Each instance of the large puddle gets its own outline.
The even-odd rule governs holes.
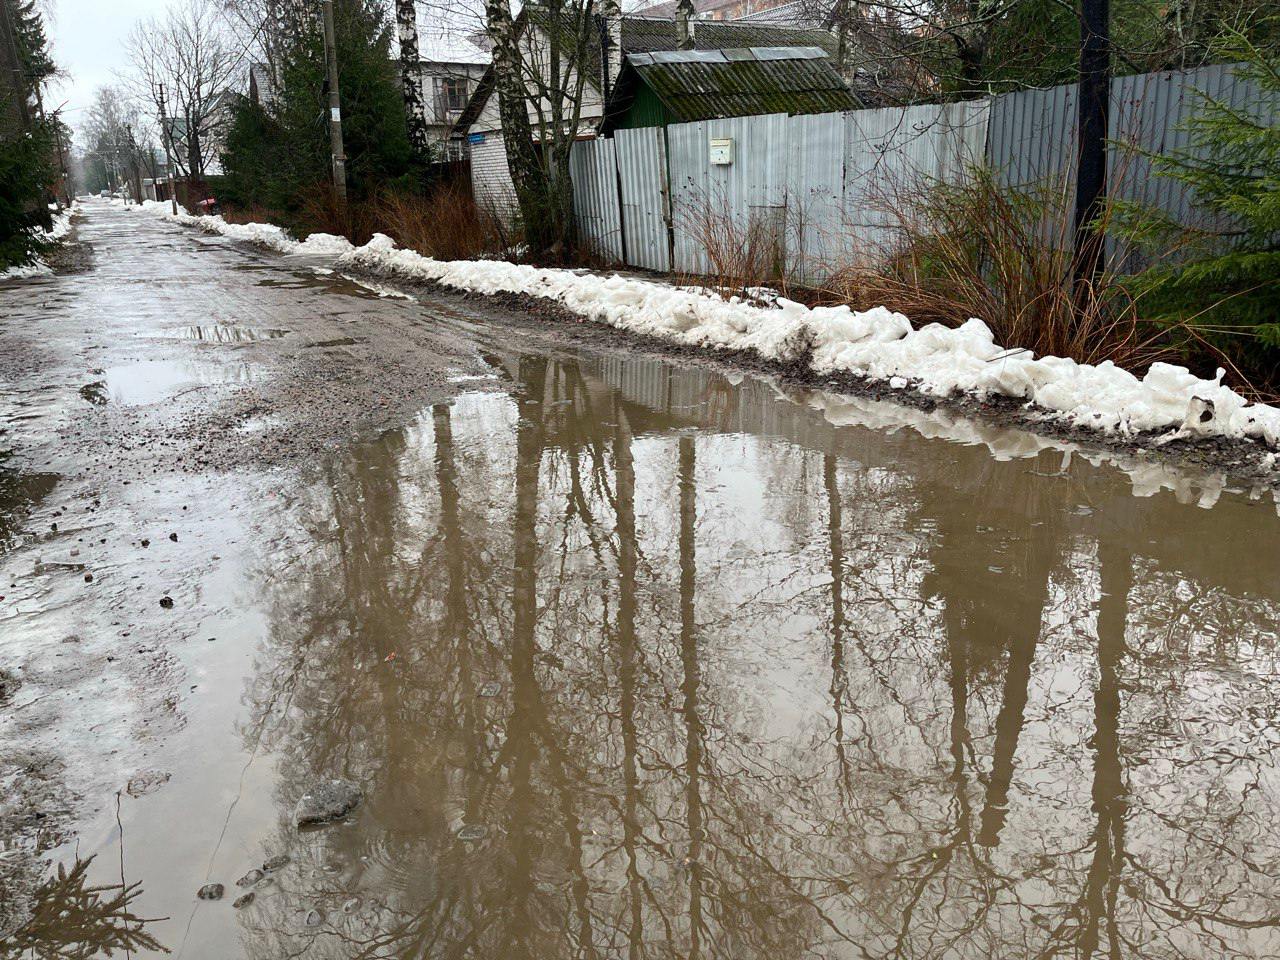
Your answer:
[[[820,394],[783,398],[770,386],[662,363],[495,357],[508,392],[466,395],[326,467],[322,479],[285,503],[296,544],[264,547],[240,602],[258,613],[245,675],[223,696],[231,708],[152,797],[124,803],[127,852],[103,843],[104,876],[141,883],[129,915],[167,919],[129,926],[105,910],[101,943],[130,930],[133,957],[168,948],[186,957],[793,958],[1265,957],[1280,953],[1280,525],[1274,503],[1147,469],[1092,465],[1033,438]],[[299,834],[290,814],[310,783],[335,776],[357,782],[366,799],[345,822]],[[240,783],[215,780],[220,755],[234,755]],[[248,871],[283,854],[290,863],[259,879]],[[195,900],[206,882],[226,885],[222,901]]]
[[[110,402],[128,406],[156,403],[170,398],[186,390],[215,385],[242,383],[253,379],[255,372],[254,367],[247,363],[229,363],[155,360],[144,361],[112,367],[102,371],[100,379],[85,385],[80,390],[81,396],[95,404]]]

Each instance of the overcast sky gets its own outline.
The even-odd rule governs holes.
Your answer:
[[[68,77],[51,90],[48,106],[57,106],[65,101],[64,118],[75,129],[79,129],[85,108],[91,103],[95,88],[115,82],[116,74],[129,69],[125,42],[136,21],[162,13],[169,6],[184,0],[43,0],[42,7],[47,13],[55,61]],[[424,57],[441,48],[452,49],[456,44],[456,37],[440,38],[439,33],[467,33],[480,25],[479,16],[459,16],[459,10],[472,5],[470,0],[434,0],[418,4]],[[450,22],[454,29],[443,26]]]
[[[53,0],[44,7],[50,11],[49,34],[52,40],[55,61],[68,76],[61,84],[52,90],[52,107],[66,101],[65,118],[74,129],[79,127],[84,108],[90,103],[95,88],[113,82],[115,71],[123,70],[127,64],[125,41],[135,22],[163,10],[171,0]]]

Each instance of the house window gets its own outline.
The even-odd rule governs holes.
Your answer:
[[[461,112],[465,108],[468,97],[467,82],[464,78],[443,78],[440,84],[440,99],[443,109],[449,113]]]

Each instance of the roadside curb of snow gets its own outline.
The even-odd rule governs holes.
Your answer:
[[[1219,381],[1198,379],[1183,367],[1157,363],[1140,379],[1108,362],[1094,366],[1054,357],[1036,359],[1027,351],[999,347],[983,321],[974,319],[956,329],[933,324],[915,329],[906,317],[881,307],[859,312],[845,306],[811,308],[780,298],[776,307],[763,307],[646,280],[492,261],[437,261],[398,247],[381,233],[361,248],[333,235],[314,234],[299,243],[279,227],[265,224],[228,224],[220,218],[178,215],[178,222],[281,253],[336,256],[338,268],[502,300],[570,322],[591,321],[685,355],[708,356],[811,383],[931,408],[941,404],[1057,436],[1130,451],[1161,452],[1213,468],[1228,460],[1232,472],[1273,483],[1280,478],[1280,408],[1250,403]],[[168,204],[147,203],[140,210],[171,219]]]

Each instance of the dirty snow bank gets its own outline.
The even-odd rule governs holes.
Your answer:
[[[1248,402],[1217,379],[1204,381],[1178,366],[1156,362],[1141,379],[1109,362],[1092,366],[1057,357],[1035,358],[1030,351],[1010,350],[996,344],[988,326],[976,318],[955,329],[932,324],[916,329],[906,317],[881,306],[858,312],[847,306],[810,308],[780,297],[775,308],[764,308],[648,281],[487,261],[436,261],[396,247],[391,238],[381,235],[343,257],[341,265],[482,294],[506,293],[546,298],[582,317],[684,345],[752,351],[769,360],[788,362],[811,350],[812,369],[819,374],[847,372],[940,397],[961,393],[980,397],[998,395],[1026,400],[1044,417],[1083,428],[1123,434],[1173,429],[1182,435],[1249,437],[1280,446],[1280,409]]]
[[[174,215],[169,201],[147,200],[132,209],[154,216],[173,219],[180,223],[200,229],[207,233],[223,235],[233,240],[254,244],[279,253],[337,257],[355,250],[353,246],[345,237],[322,233],[313,233],[304,241],[296,241],[285,229],[275,225],[255,223],[245,224],[228,223],[220,216],[194,216],[184,212]]]
[[[465,292],[532,296],[552,301],[583,318],[687,346],[754,352],[768,361],[791,362],[808,356],[815,374],[849,373],[938,397],[960,394],[978,397],[1001,396],[1024,400],[1035,417],[1121,436],[1153,431],[1170,431],[1162,440],[1185,436],[1249,438],[1280,447],[1280,408],[1251,403],[1221,383],[1222,370],[1214,380],[1199,379],[1183,367],[1155,362],[1141,379],[1109,362],[1092,365],[1000,346],[985,323],[975,317],[956,329],[930,324],[916,329],[905,316],[881,306],[858,312],[847,306],[810,308],[780,297],[772,308],[654,282],[561,269],[546,269],[500,261],[438,261],[398,247],[382,233],[357,249],[341,238],[319,233],[300,243],[275,226],[227,224],[221,217],[178,216],[180,222],[287,253],[321,253],[339,256],[339,266],[415,281],[428,281]],[[143,211],[169,216],[168,204],[146,204]]]
[[[34,277],[51,275],[53,271],[42,259],[37,258],[30,264],[14,266],[0,272],[0,281],[27,279]],[[70,232],[73,209],[69,209],[53,217],[52,228],[48,231],[39,231],[39,238],[48,243],[61,241]]]

